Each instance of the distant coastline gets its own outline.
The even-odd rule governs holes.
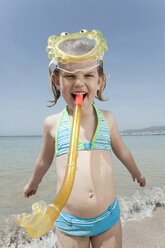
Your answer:
[[[156,136],[160,135],[159,136],[161,135],[165,135],[165,126],[151,126],[153,127],[138,129],[131,129],[119,131],[120,135],[123,136],[151,136],[158,135]],[[0,135],[0,137],[28,137],[26,138],[31,137],[43,137],[43,135],[38,134],[34,135],[34,134],[32,135],[21,134],[17,135]]]
[[[152,126],[152,127],[140,129],[131,129],[120,131],[120,135],[125,136],[145,136],[160,135],[165,135],[165,126]]]

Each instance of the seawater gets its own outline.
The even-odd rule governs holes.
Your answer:
[[[21,248],[46,247],[51,248],[56,247],[56,242],[55,227],[47,234],[42,237],[41,239],[31,240],[24,230],[13,223],[11,218],[23,212],[31,212],[31,207],[33,203],[41,199],[49,203],[55,198],[56,186],[56,177],[55,162],[53,161],[52,165],[40,185],[36,195],[28,199],[23,197],[23,188],[31,175],[34,165],[36,159],[39,154],[42,144],[42,136],[27,136],[23,137],[0,137],[0,214],[0,247],[16,247]],[[125,143],[132,153],[137,165],[146,177],[147,184],[146,188],[140,188],[138,184],[132,180],[131,176],[121,162],[113,155],[116,188],[121,210],[121,216],[122,224],[129,221],[142,219],[147,216],[152,216],[153,210],[160,206],[165,206],[165,188],[164,184],[165,180],[165,157],[164,153],[165,147],[165,136],[123,136],[124,143]]]

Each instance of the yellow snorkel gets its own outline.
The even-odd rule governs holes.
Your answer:
[[[48,205],[43,201],[36,202],[32,206],[32,214],[22,214],[22,219],[15,218],[14,222],[25,228],[29,235],[33,238],[37,238],[48,232],[53,225],[55,221],[59,216],[61,211],[65,205],[71,193],[74,181],[76,169],[77,154],[79,135],[81,112],[81,108],[83,99],[83,95],[76,95],[72,127],[68,158],[64,180],[60,190],[55,199],[52,203]],[[52,59],[49,66],[54,65],[56,69],[64,70],[72,73],[78,70],[88,70],[99,65],[99,58],[103,57],[104,53],[108,48],[106,41],[103,37],[101,32],[97,30],[92,30],[90,33],[86,30],[81,30],[80,32],[71,34],[63,33],[58,37],[54,35],[50,36],[48,40],[47,53],[48,51],[48,57]],[[79,42],[81,40],[82,43],[88,41],[89,45],[89,49],[85,52],[80,54],[74,53],[69,49],[69,42],[75,42],[75,40]]]
[[[60,190],[55,199],[52,203],[48,205],[43,201],[37,202],[32,205],[32,214],[28,214],[22,213],[22,219],[16,219],[18,218],[13,219],[14,222],[21,226],[25,228],[31,238],[38,238],[50,230],[53,225],[55,221],[59,216],[61,211],[65,205],[71,193],[74,181],[76,169],[77,153],[79,134],[81,114],[81,108],[83,99],[83,95],[76,95],[72,126],[70,144],[69,148],[68,159],[66,169],[64,180]]]

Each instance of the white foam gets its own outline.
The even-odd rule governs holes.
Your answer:
[[[165,187],[161,188],[157,187],[155,187],[150,190],[145,189],[144,191],[140,192],[138,191],[130,197],[119,197],[119,201],[121,210],[121,219],[123,226],[126,222],[136,220],[141,220],[145,218],[146,217],[152,217],[153,213],[153,210],[157,207],[164,207],[165,205]]]
[[[150,190],[144,189],[146,190],[138,191],[130,197],[118,197],[121,210],[121,219],[123,226],[126,222],[136,220],[140,220],[146,217],[152,217],[153,211],[155,209],[158,207],[165,207],[165,187],[161,188],[155,187]],[[6,219],[6,223],[0,229],[0,248],[5,248],[9,247],[13,248],[17,247],[18,248],[39,248],[37,247],[43,248],[47,247],[51,248],[55,248],[56,246],[57,239],[55,231],[55,226],[45,235],[38,239],[31,239],[28,235],[24,230],[24,229],[15,224],[12,220],[12,216],[8,219]]]
[[[39,248],[37,247],[43,248],[47,247],[52,248],[56,248],[57,237],[55,233],[55,227],[52,228],[48,233],[44,235],[40,238],[36,239],[31,239],[24,229],[20,227],[13,223],[11,218],[7,220],[6,221],[6,225],[4,225],[3,229],[0,230],[0,238],[1,242],[0,243],[0,247],[6,248],[9,247],[13,248],[17,247],[18,248]]]

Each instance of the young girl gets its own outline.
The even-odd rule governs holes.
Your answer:
[[[83,94],[83,99],[80,128],[80,135],[78,149],[77,169],[76,176],[72,191],[69,199],[56,222],[56,230],[58,241],[58,247],[70,248],[68,247],[89,248],[91,243],[93,248],[102,247],[122,248],[122,236],[120,218],[120,211],[116,194],[114,182],[112,156],[112,151],[129,171],[134,181],[136,180],[142,188],[145,186],[145,178],[139,170],[130,152],[123,142],[119,134],[115,118],[112,112],[104,110],[99,110],[93,103],[95,97],[102,101],[104,100],[102,93],[106,84],[106,79],[103,66],[103,58],[99,56],[94,56],[95,49],[97,55],[101,45],[106,51],[105,44],[105,39],[101,38],[104,42],[104,46],[100,43],[97,45],[100,40],[100,32],[97,38],[84,38],[83,34],[88,32],[83,30],[82,35],[71,34],[69,40],[69,36],[66,32],[61,34],[62,39],[61,43],[56,41],[56,37],[53,38],[53,49],[55,49],[57,45],[60,50],[61,55],[54,54],[54,59],[49,68],[51,80],[51,85],[54,96],[53,105],[57,103],[58,98],[62,95],[67,105],[63,112],[47,117],[44,123],[43,136],[43,143],[41,152],[36,162],[33,175],[24,189],[24,196],[28,197],[36,193],[38,186],[51,164],[55,153],[56,157],[57,185],[57,192],[59,191],[63,181],[67,162],[67,152],[68,152],[75,97],[76,94]],[[49,55],[54,50],[48,49]],[[52,63],[54,68],[51,70]],[[87,59],[83,58],[87,55]],[[67,36],[67,39],[62,37]],[[65,60],[62,60],[62,55]]]

